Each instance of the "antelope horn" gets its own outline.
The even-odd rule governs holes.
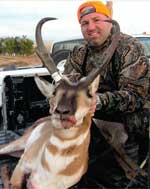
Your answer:
[[[37,45],[36,52],[39,57],[44,65],[48,70],[55,82],[58,82],[61,78],[61,76],[59,72],[53,59],[50,54],[47,50],[42,39],[41,32],[42,25],[47,21],[50,20],[56,20],[56,18],[47,17],[42,19],[41,19],[37,25],[36,28],[36,33],[35,37]]]
[[[120,36],[120,27],[118,23],[116,22],[118,21],[112,20],[106,20],[104,21],[109,22],[113,24],[112,33],[113,31],[112,40],[112,41],[110,45],[106,50],[103,55],[100,61],[102,62],[101,66],[98,65],[97,68],[94,69],[87,77],[80,80],[79,88],[82,87],[80,88],[86,87],[99,75],[101,71],[105,69],[110,61],[114,53],[118,43]]]

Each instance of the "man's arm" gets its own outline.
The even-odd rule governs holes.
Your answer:
[[[106,92],[102,94],[98,94],[98,100],[97,109],[101,109],[102,111],[109,112],[132,112],[142,107],[144,98],[148,95],[149,83],[149,76],[148,72],[149,66],[149,60],[145,57],[143,48],[142,47],[136,40],[133,44],[126,48],[126,55],[124,52],[120,57],[121,65],[121,69],[119,73],[118,88],[118,90],[111,92]]]

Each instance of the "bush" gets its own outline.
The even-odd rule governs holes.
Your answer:
[[[0,38],[0,53],[3,54],[7,54],[11,55],[15,54],[22,55],[29,55],[33,53],[34,52],[33,41],[29,39],[26,36],[22,36],[22,38],[18,37],[14,37]]]

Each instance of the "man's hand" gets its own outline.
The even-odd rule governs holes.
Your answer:
[[[91,106],[89,112],[91,116],[92,117],[93,117],[96,109],[97,99],[97,95],[95,93],[92,98],[92,101]]]

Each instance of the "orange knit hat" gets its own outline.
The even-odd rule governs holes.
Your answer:
[[[100,1],[88,1],[80,5],[77,12],[78,20],[80,23],[80,19],[85,15],[95,12],[103,14],[111,18],[111,15],[109,10],[105,4],[104,4]]]

